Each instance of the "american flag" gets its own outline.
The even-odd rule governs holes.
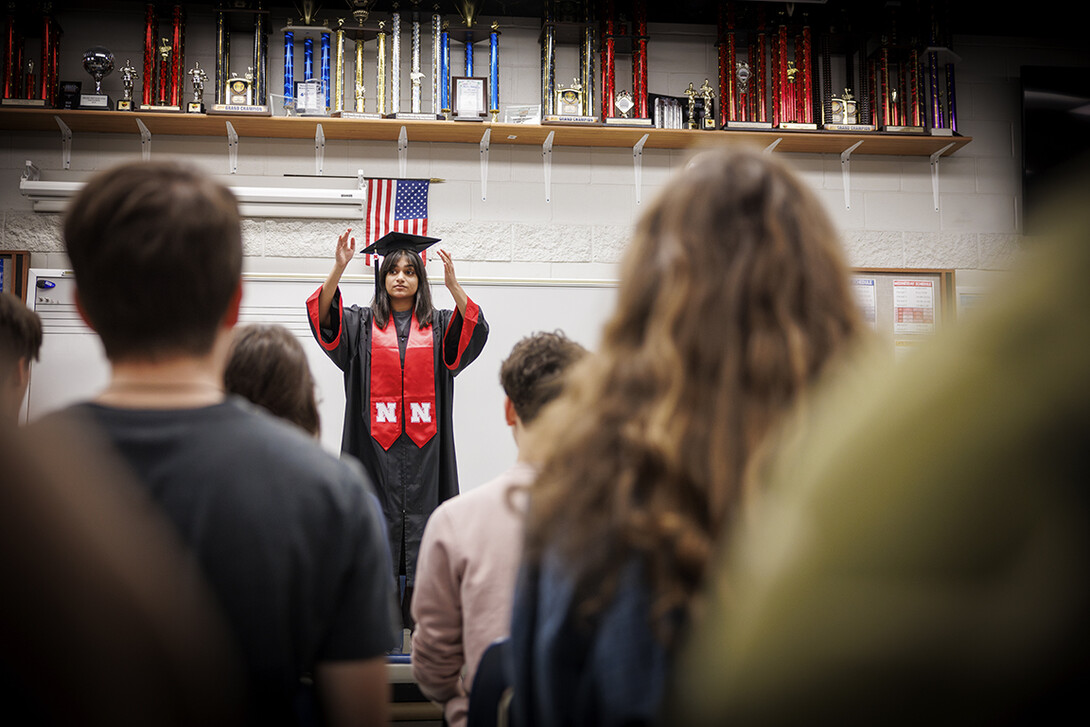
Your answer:
[[[367,209],[365,227],[365,246],[369,245],[390,232],[402,232],[420,235],[427,235],[428,219],[428,196],[430,180],[425,179],[367,179]],[[371,265],[370,255],[365,263]]]

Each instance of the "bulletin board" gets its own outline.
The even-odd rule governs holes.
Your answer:
[[[852,271],[852,290],[866,324],[891,343],[898,355],[904,354],[931,337],[945,326],[953,323],[956,315],[955,292],[955,271],[950,269],[929,269],[857,268]]]
[[[25,302],[30,261],[30,253],[26,251],[0,251],[0,292],[10,293],[18,297]]]

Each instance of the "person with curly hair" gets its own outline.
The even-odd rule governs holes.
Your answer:
[[[543,466],[531,491],[523,565],[514,606],[511,641],[515,723],[529,725],[632,725],[656,719],[674,648],[694,611],[711,553],[750,497],[772,434],[805,392],[848,347],[860,326],[836,233],[815,195],[786,167],[764,154],[739,149],[698,153],[640,219],[622,269],[616,309],[605,325],[600,352],[585,363],[535,429],[528,450]]]

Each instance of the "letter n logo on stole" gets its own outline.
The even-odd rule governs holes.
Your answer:
[[[432,422],[431,409],[431,402],[410,402],[410,423],[428,423]]]
[[[397,423],[397,402],[375,402],[376,411],[375,418],[376,423]]]

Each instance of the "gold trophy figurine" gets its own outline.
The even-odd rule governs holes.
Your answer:
[[[160,63],[159,68],[159,97],[157,101],[157,105],[162,106],[167,106],[169,102],[168,94],[169,90],[170,75],[169,71],[171,60],[171,53],[173,49],[170,38],[162,37],[158,50]]]
[[[688,97],[688,129],[696,129],[697,127],[695,107],[695,99],[700,92],[695,88],[692,82],[690,82],[687,89],[684,91],[684,95]]]
[[[699,90],[703,101],[703,112],[701,122],[701,129],[712,130],[716,129],[716,124],[714,110],[714,97],[713,90],[709,83],[709,79],[705,78],[704,82]]]

